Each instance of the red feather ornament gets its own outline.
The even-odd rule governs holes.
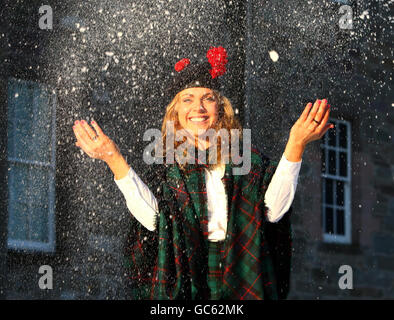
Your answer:
[[[190,60],[187,58],[186,58],[179,60],[175,65],[175,69],[178,73],[179,72],[185,68],[186,66],[190,64]]]
[[[220,47],[210,47],[206,55],[208,60],[211,65],[212,69],[209,70],[210,73],[213,79],[224,74],[226,71],[226,67],[224,66],[228,63],[227,57],[227,53],[225,49],[223,47],[219,46]]]

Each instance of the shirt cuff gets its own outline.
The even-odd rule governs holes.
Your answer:
[[[120,179],[116,180],[114,176],[114,181],[117,185],[120,190],[124,193],[131,187],[133,188],[135,186],[134,177],[137,175],[131,167],[126,175],[126,176]]]
[[[284,154],[283,154],[278,164],[276,171],[280,175],[284,177],[298,178],[296,177],[298,177],[302,162],[302,158],[299,162],[294,162],[287,160]]]

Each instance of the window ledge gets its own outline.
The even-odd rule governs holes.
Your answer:
[[[333,253],[339,253],[355,255],[359,255],[363,253],[363,252],[358,244],[353,244],[335,243],[319,242],[317,246],[317,250],[320,252]]]

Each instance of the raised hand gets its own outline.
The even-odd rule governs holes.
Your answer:
[[[321,139],[322,137],[329,129],[334,127],[332,123],[327,124],[328,118],[329,120],[330,106],[328,104],[326,98],[322,100],[316,100],[312,109],[312,103],[308,103],[300,117],[296,122],[292,128],[290,134],[290,138],[305,146],[309,143],[315,140]]]
[[[308,103],[300,117],[295,123],[291,129],[289,139],[285,151],[286,158],[290,161],[297,162],[301,160],[304,151],[307,144],[311,142],[322,138],[323,136],[329,129],[334,127],[332,123],[327,124],[328,118],[329,120],[330,107],[327,103],[326,99],[321,100],[317,99],[312,108],[312,103]]]
[[[106,162],[111,159],[115,156],[120,153],[119,149],[115,143],[107,136],[103,132],[99,126],[95,121],[91,121],[92,129],[90,126],[85,120],[80,121],[76,120],[73,127],[74,133],[77,139],[75,145],[81,148],[89,157],[102,160]]]

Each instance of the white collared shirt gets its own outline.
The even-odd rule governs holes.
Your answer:
[[[302,161],[296,162],[288,161],[283,154],[265,194],[264,202],[268,210],[268,220],[273,223],[278,222],[289,209],[293,201],[297,185],[299,173]],[[118,180],[114,180],[118,187],[124,195],[128,209],[139,222],[150,231],[155,231],[155,223],[158,213],[158,203],[156,198],[146,185],[139,177],[131,167],[126,176]],[[213,170],[205,169],[205,174],[208,204],[208,239],[211,241],[220,241],[225,239],[227,224],[227,197],[222,179],[225,171],[225,166],[223,165]]]

